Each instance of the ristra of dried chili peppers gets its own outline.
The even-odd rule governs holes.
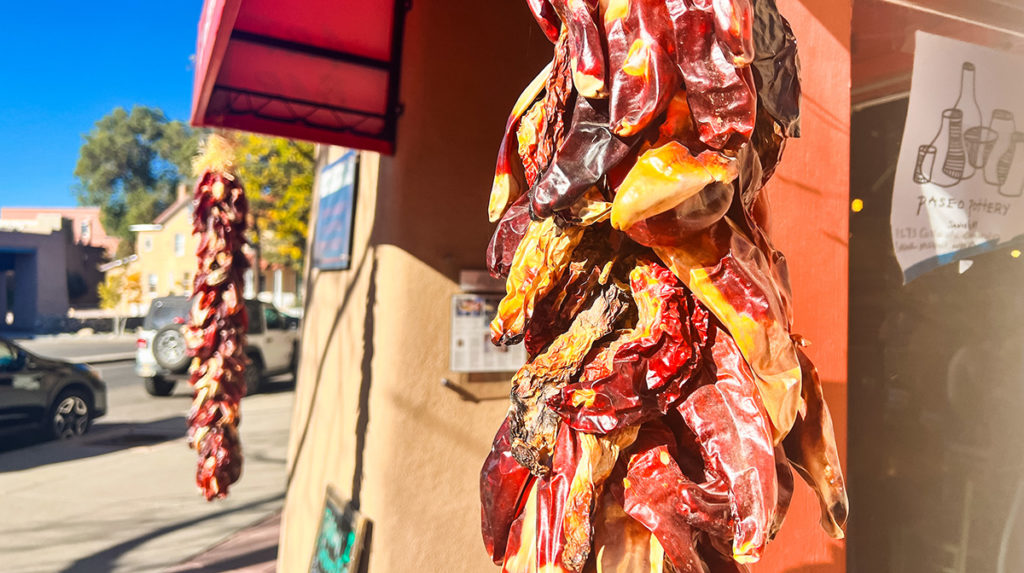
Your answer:
[[[834,537],[843,536],[847,499],[830,417],[815,370],[791,332],[792,306],[786,260],[769,239],[767,202],[761,190],[779,163],[788,137],[797,135],[799,88],[795,39],[773,0],[527,0],[554,49],[553,64],[523,93],[506,126],[490,203],[491,220],[500,219],[487,253],[488,268],[508,281],[492,327],[498,345],[524,341],[529,359],[513,380],[510,410],[481,472],[482,530],[489,555],[508,572],[640,571],[687,573],[744,572],[780,529],[792,498],[795,469],[820,497],[824,530]]]
[[[231,145],[216,135],[207,140],[207,151],[196,163],[202,169],[193,200],[193,233],[201,236],[197,251],[198,269],[194,279],[192,303],[185,335],[191,356],[190,381],[194,389],[194,399],[188,417],[190,446],[199,453],[196,481],[206,500],[227,496],[229,486],[240,477],[242,466],[242,454],[238,431],[240,400],[245,393],[244,371],[248,361],[244,349],[248,320],[243,298],[244,272],[250,265],[242,249],[246,242],[248,205],[243,188],[232,171]]]

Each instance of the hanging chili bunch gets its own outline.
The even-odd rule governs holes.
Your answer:
[[[491,273],[506,278],[507,293],[491,326],[495,344],[525,343],[529,361],[513,378],[510,409],[481,472],[482,526],[486,548],[507,573],[605,571],[745,571],[780,529],[793,492],[793,469],[816,491],[822,506],[822,525],[833,537],[843,537],[847,499],[830,417],[815,369],[801,350],[802,339],[791,334],[791,297],[786,262],[766,234],[768,211],[762,187],[771,178],[789,137],[799,135],[799,83],[795,38],[772,0],[528,0],[529,7],[554,47],[553,61],[525,90],[510,115],[499,154],[488,214],[497,227],[486,254]]]
[[[200,235],[197,251],[198,269],[194,279],[192,304],[185,337],[191,354],[190,381],[194,388],[194,400],[188,416],[190,446],[198,452],[197,484],[207,500],[227,495],[229,486],[240,477],[242,465],[242,453],[238,432],[240,400],[245,393],[244,371],[248,361],[244,351],[248,319],[243,297],[244,273],[250,264],[244,252],[248,204],[242,187],[232,169],[233,148],[230,142],[214,134],[207,139],[205,153],[195,162],[198,178],[193,205],[193,234]]]

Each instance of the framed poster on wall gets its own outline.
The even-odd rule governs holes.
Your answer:
[[[352,244],[353,222],[358,175],[359,153],[354,150],[349,150],[340,158],[322,169],[317,180],[318,208],[314,231],[312,266],[321,270],[346,270],[350,268]]]
[[[314,551],[310,564],[309,573],[356,573],[359,569],[363,555],[367,524],[367,520],[339,496],[332,486],[328,486],[325,493],[324,507],[315,541]]]

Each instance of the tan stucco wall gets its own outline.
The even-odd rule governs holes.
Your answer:
[[[360,511],[373,522],[369,572],[427,571],[472,572],[493,570],[479,536],[478,471],[507,407],[507,382],[470,382],[448,371],[449,306],[460,269],[481,269],[492,226],[487,222],[486,207],[495,154],[507,114],[519,93],[550,56],[550,47],[520,2],[481,4],[467,0],[416,3],[407,20],[401,94],[406,110],[399,120],[398,151],[392,158],[363,153],[356,209],[352,270],[310,274],[289,462],[290,474],[278,571],[307,571],[326,486],[333,485],[346,499],[354,496],[354,483],[359,483]],[[440,386],[446,376],[482,395],[497,398],[473,404]]]

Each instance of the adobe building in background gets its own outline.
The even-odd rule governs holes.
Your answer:
[[[100,219],[101,215],[99,207],[0,207],[0,220],[9,225],[35,226],[60,224],[61,219],[68,219],[75,244],[102,248],[107,259],[114,259],[121,239],[107,234]]]
[[[192,122],[197,125],[229,127],[321,142],[312,221],[311,254],[319,232],[348,238],[347,251],[324,266],[308,260],[306,308],[288,464],[288,485],[278,562],[279,571],[308,571],[329,490],[367,518],[372,526],[362,549],[368,572],[408,571],[478,572],[495,570],[480,540],[479,470],[508,406],[509,374],[455,372],[451,370],[453,297],[461,293],[460,274],[483,269],[485,248],[493,230],[485,215],[496,153],[508,113],[522,89],[550,59],[551,49],[523,2],[418,2],[407,12],[407,1],[350,4],[343,10],[323,0],[293,1],[286,10],[270,0],[207,0],[201,21]],[[821,371],[843,456],[846,442],[847,262],[851,0],[780,0],[780,9],[793,24],[802,52],[804,93],[803,138],[791,141],[781,168],[768,188],[776,214],[775,242],[789,258],[796,297],[796,331],[815,342],[808,352]],[[754,571],[845,572],[845,545],[828,539],[818,525],[818,506],[811,491],[800,482],[784,531]],[[334,204],[336,168],[344,162],[356,167],[342,179],[355,187],[347,208]],[[348,152],[361,148],[356,161]]]
[[[71,244],[70,229],[58,227],[57,229],[11,231],[0,228],[0,332],[34,333],[57,323],[66,316],[69,306],[67,271],[68,255]]]
[[[195,253],[199,243],[199,236],[193,235],[192,218],[193,204],[191,194],[185,185],[178,187],[175,201],[162,212],[151,223],[134,224],[130,228],[136,235],[135,257],[128,265],[128,273],[139,273],[143,308],[148,308],[149,303],[156,297],[190,295],[196,268]],[[265,260],[260,260],[260,282],[257,288],[255,269],[247,270],[244,297],[253,298],[259,296],[283,309],[291,309],[298,304],[300,279],[296,271],[283,266],[270,264]]]

